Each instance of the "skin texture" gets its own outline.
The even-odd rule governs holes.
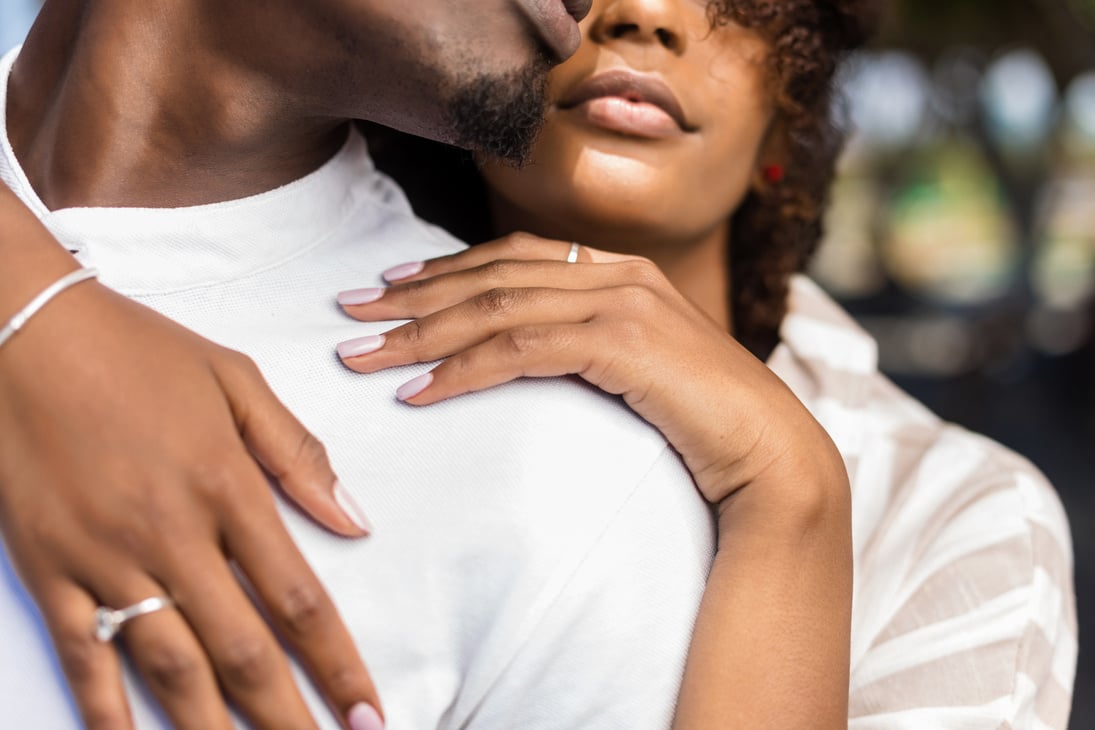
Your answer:
[[[726,260],[728,220],[751,185],[763,185],[762,166],[779,160],[780,132],[763,85],[764,42],[734,24],[711,30],[703,4],[692,0],[598,0],[582,26],[587,45],[551,75],[552,101],[545,130],[526,169],[484,164],[499,232],[523,228],[559,241],[519,233],[391,275],[392,284],[370,303],[353,304],[354,295],[342,295],[345,311],[362,320],[413,319],[390,332],[373,352],[343,359],[359,373],[446,358],[426,377],[398,393],[407,403],[422,406],[521,377],[575,374],[624,399],[638,414],[658,427],[683,457],[704,496],[718,506],[720,542],[696,629],[676,718],[676,727],[838,728],[846,726],[852,578],[850,494],[842,458],[826,433],[781,381],[728,333]],[[621,66],[662,77],[676,93],[694,132],[654,139],[595,124],[558,104],[591,73]],[[565,263],[572,239],[585,243],[576,264]]]
[[[481,77],[505,77],[514,69],[539,63],[540,42],[533,36],[521,7],[535,0],[450,3],[439,0],[417,3],[413,18],[387,2],[350,0],[243,2],[227,7],[215,0],[202,2],[111,0],[80,17],[85,0],[50,0],[29,38],[10,80],[9,136],[37,193],[51,209],[76,205],[165,207],[203,204],[255,194],[300,178],[327,160],[345,138],[345,119],[361,117],[441,140],[454,140],[458,131],[450,128],[450,99]],[[72,39],[102,36],[127,39],[127,43],[74,43]],[[78,69],[78,83],[68,83],[69,69]],[[53,94],[65,79],[64,95]]]
[[[175,727],[228,728],[228,716],[219,687],[256,727],[311,727],[315,725],[292,681],[283,651],[232,575],[229,558],[247,575],[274,628],[297,654],[345,727],[364,703],[379,708],[377,693],[334,607],[290,540],[275,511],[267,475],[315,519],[348,538],[365,533],[334,497],[336,481],[321,445],[278,403],[251,362],[90,281],[60,295],[0,351],[0,525],[9,556],[43,614],[84,721],[89,728],[131,727],[115,644],[98,644],[90,634],[95,605],[126,606],[151,595],[171,594],[178,609],[151,614],[126,627],[125,646]],[[533,21],[546,0],[421,0],[412,15],[382,0],[250,1],[225,4],[216,0],[48,0],[12,72],[7,120],[12,146],[46,206],[185,206],[236,198],[277,187],[313,170],[332,155],[351,117],[368,118],[448,141],[467,136],[452,124],[452,102],[463,90],[541,62],[544,36]],[[0,320],[6,321],[39,291],[77,265],[34,218],[0,185]]]

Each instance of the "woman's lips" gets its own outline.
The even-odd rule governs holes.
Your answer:
[[[589,77],[571,89],[558,105],[561,110],[573,110],[595,126],[625,135],[651,139],[663,139],[695,131],[686,119],[682,108],[669,86],[657,77],[618,68]]]
[[[630,136],[651,139],[662,139],[682,135],[683,131],[674,119],[660,108],[648,103],[636,103],[620,97],[597,97],[574,107],[574,111],[582,115],[589,123],[606,130]]]

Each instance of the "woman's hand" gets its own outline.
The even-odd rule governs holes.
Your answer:
[[[364,373],[410,363],[448,358],[429,373],[401,387],[399,397],[411,404],[424,405],[521,377],[576,374],[610,393],[620,394],[637,413],[659,428],[683,457],[704,497],[719,505],[719,546],[693,636],[674,725],[679,730],[737,727],[761,728],[846,727],[852,582],[849,487],[843,461],[826,433],[784,383],[674,288],[656,266],[646,260],[582,248],[578,264],[565,263],[571,244],[516,235],[450,256],[389,271],[390,288],[344,291],[338,298],[348,313],[361,320],[413,319],[381,337],[366,337],[340,345],[339,352],[347,366]]]
[[[425,405],[521,377],[576,374],[605,391],[621,395],[638,414],[660,429],[684,458],[705,498],[716,504],[778,462],[794,458],[795,447],[810,453],[816,440],[829,441],[798,400],[773,373],[674,288],[662,272],[648,260],[582,247],[576,264],[565,262],[571,244],[517,234],[446,257],[396,268],[395,275],[410,273],[386,288],[343,292],[338,299],[350,316],[365,321],[413,319],[380,337],[367,337],[340,345],[339,352],[347,366],[363,374],[394,366],[447,358],[429,374],[402,387],[399,396],[409,404]]]
[[[236,578],[236,567],[247,578],[255,599],[312,674],[320,690],[345,724],[349,711],[363,702],[379,707],[372,681],[330,599],[294,544],[276,510],[267,475],[272,475],[295,501],[320,522],[347,537],[364,533],[340,508],[333,491],[337,482],[320,443],[276,399],[252,363],[92,281],[58,295],[0,350],[0,529],[11,561],[41,611],[87,728],[129,728],[132,724],[114,643],[100,643],[93,634],[96,606],[122,608],[153,596],[171,596],[177,605],[127,623],[120,638],[174,727],[206,730],[232,727],[221,689],[257,727],[311,727],[316,724],[295,686],[283,649]],[[5,278],[0,304],[0,318],[74,265],[45,229],[0,185],[4,261],[21,265],[10,289]]]

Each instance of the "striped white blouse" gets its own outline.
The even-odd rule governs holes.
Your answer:
[[[768,363],[824,425],[845,457],[852,483],[855,570],[851,662],[850,728],[892,729],[1001,728],[1067,728],[1077,655],[1077,628],[1069,526],[1055,491],[1033,465],[995,442],[944,422],[895,386],[878,371],[876,343],[810,280],[799,276],[793,281],[788,314],[781,329],[781,342]]]

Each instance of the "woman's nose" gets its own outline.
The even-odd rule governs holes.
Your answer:
[[[589,37],[596,42],[605,43],[617,40],[641,44],[657,44],[678,55],[684,51],[686,38],[678,0],[606,0],[597,7],[596,3],[591,13],[592,25]]]

